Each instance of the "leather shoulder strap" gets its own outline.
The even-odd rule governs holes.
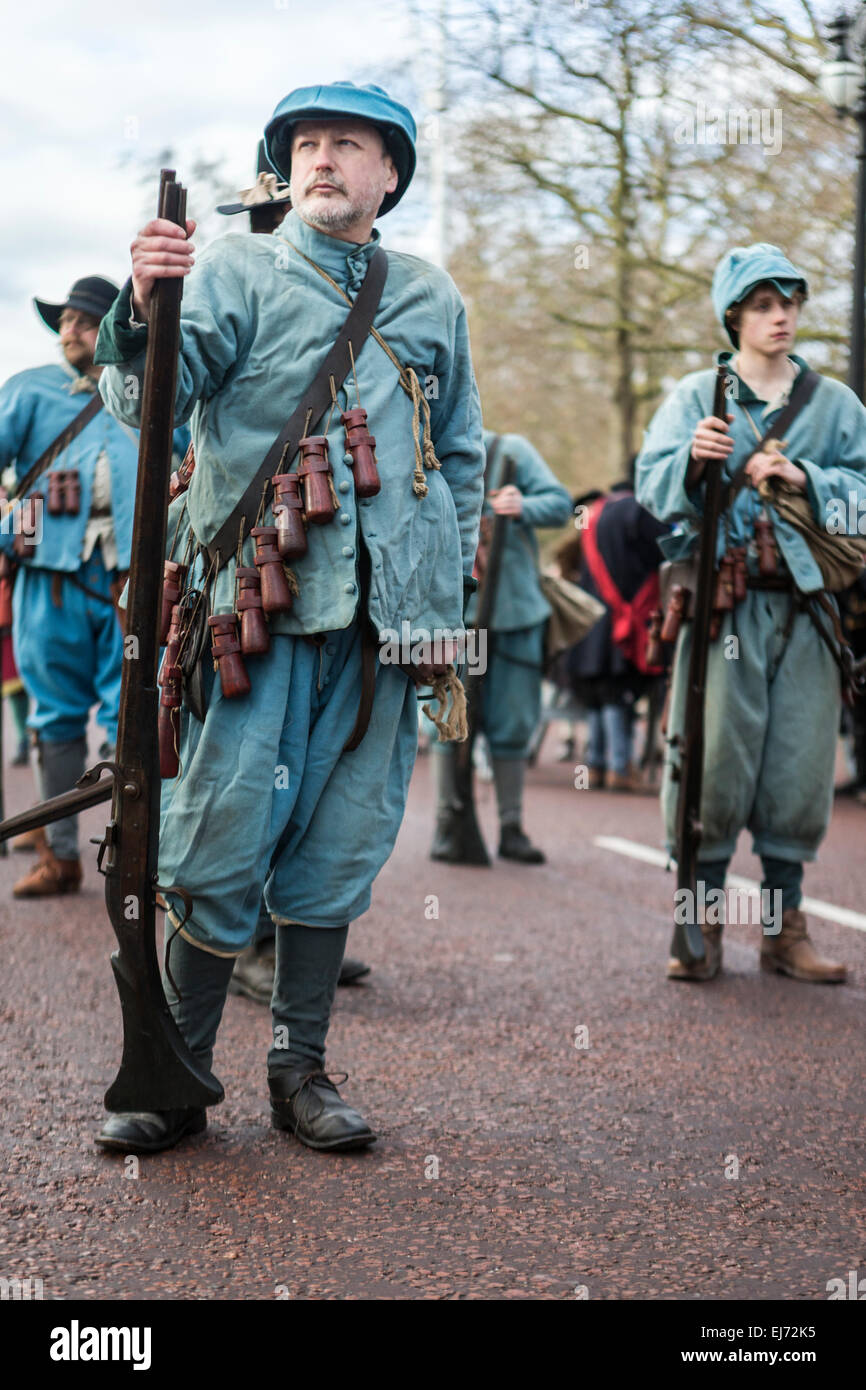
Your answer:
[[[97,391],[84,407],[42,453],[21,480],[9,494],[8,500],[12,501],[24,495],[31,489],[41,476],[95,416],[103,406],[103,400]]]
[[[351,364],[349,342],[356,358],[371,329],[386,281],[388,267],[387,254],[380,246],[371,258],[365,278],[336,339],[285,425],[275,439],[257,472],[232,512],[206,546],[211,564],[219,551],[220,568],[232,557],[236,548],[241,517],[256,515],[266,483],[276,471],[287,447],[289,461],[293,460],[303,434],[308,412],[313,427],[331,404],[330,377],[334,379],[335,388],[339,389],[349,372]]]
[[[753,452],[760,452],[770,439],[783,439],[794,420],[811,398],[820,381],[820,374],[809,368],[796,381],[787,404],[756,446]],[[746,482],[745,463],[735,473],[723,497],[722,509],[728,509]]]

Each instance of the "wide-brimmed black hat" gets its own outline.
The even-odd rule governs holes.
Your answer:
[[[58,333],[60,318],[64,309],[73,308],[92,315],[101,321],[113,303],[119,291],[119,287],[113,282],[106,278],[98,276],[89,276],[76,281],[70,290],[66,300],[61,303],[50,303],[34,297],[33,302],[41,318],[53,332]]]
[[[256,183],[249,189],[241,190],[238,194],[240,201],[230,204],[217,206],[216,211],[224,215],[232,215],[242,212],[250,212],[259,207],[282,205],[290,203],[289,185],[281,181],[277,173],[267,158],[265,151],[265,142],[263,138],[258,144],[257,156]]]

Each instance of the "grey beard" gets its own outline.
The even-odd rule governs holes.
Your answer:
[[[349,231],[354,224],[376,212],[381,204],[384,194],[377,189],[369,188],[354,201],[348,200],[339,205],[322,204],[314,210],[311,206],[312,199],[304,196],[298,200],[292,199],[292,205],[304,221],[315,228],[324,231]]]

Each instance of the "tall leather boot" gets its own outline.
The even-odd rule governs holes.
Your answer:
[[[527,864],[545,863],[545,854],[532,843],[521,827],[523,792],[527,762],[525,758],[509,759],[493,756],[492,764],[500,823],[499,856]]]
[[[760,959],[761,969],[781,973],[802,981],[828,983],[843,983],[847,977],[847,968],[845,964],[832,961],[819,955],[808,934],[805,912],[798,908],[792,908],[783,912],[781,930],[777,936],[763,936]]]
[[[277,927],[277,973],[272,1005],[273,1023],[273,1045],[268,1056],[268,1079],[273,1127],[290,1132],[305,1145],[316,1150],[340,1152],[366,1147],[377,1138],[363,1117],[338,1095],[337,1083],[324,1069],[324,1052],[331,1011],[349,926],[339,929],[310,928],[293,922]]]
[[[79,891],[82,877],[78,846],[78,816],[71,816],[46,826],[47,845],[33,870],[15,883],[12,894],[17,897],[41,897]],[[63,742],[39,740],[35,746],[34,775],[40,800],[50,799],[72,789],[84,771],[87,752],[86,740],[82,738]]]
[[[439,749],[434,745],[431,756],[436,791],[437,809],[436,829],[429,856],[434,861],[481,866],[489,866],[490,860],[482,840],[473,810],[457,810],[457,803],[454,752],[451,748]]]
[[[177,1026],[193,1055],[210,1071],[214,1043],[222,1014],[234,958],[219,957],[196,946],[177,934],[171,941],[169,965],[177,990],[165,979],[165,993]],[[184,1109],[156,1112],[113,1113],[107,1117],[94,1142],[102,1148],[129,1153],[154,1153],[173,1147],[184,1137],[202,1132],[207,1128],[206,1108],[191,1107]],[[168,918],[165,927],[167,937],[173,933],[173,926]]]

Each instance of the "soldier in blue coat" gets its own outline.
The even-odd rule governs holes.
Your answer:
[[[122,635],[112,594],[129,565],[138,447],[136,432],[101,409],[27,492],[47,499],[36,510],[42,539],[19,556],[13,601],[13,639],[19,672],[33,704],[28,722],[35,745],[35,774],[40,800],[70,790],[85,768],[87,723],[92,706],[105,733],[104,756],[116,742],[122,655]],[[13,468],[16,484],[94,396],[102,369],[93,360],[99,324],[117,294],[117,286],[103,277],[91,276],[76,281],[63,304],[34,300],[42,320],[58,338],[63,361],[15,374],[0,390],[0,469]],[[35,869],[14,885],[15,896],[30,897],[77,891],[82,880],[76,816],[47,826],[47,844]],[[11,556],[17,533],[24,535],[26,507],[19,502],[3,519],[0,547]]]
[[[218,205],[216,211],[224,216],[236,216],[242,213],[248,213],[251,234],[269,235],[280,226],[291,208],[291,198],[288,185],[280,181],[265,153],[265,143],[262,138],[257,147],[256,181],[251,188],[241,190],[235,203]],[[229,988],[230,992],[243,995],[257,1003],[271,1005],[276,961],[276,927],[263,901],[253,941],[236,959]],[[338,985],[353,985],[370,973],[370,967],[362,961],[344,955]]]
[[[804,605],[802,597],[822,592],[825,580],[808,540],[756,491],[765,479],[781,479],[807,500],[815,526],[832,535],[843,502],[846,521],[837,534],[857,534],[857,519],[866,509],[866,411],[849,387],[824,376],[777,448],[757,450],[808,364],[793,352],[799,309],[809,290],[804,276],[776,246],[760,243],[731,250],[716,267],[712,304],[736,351],[720,354],[733,378],[730,412],[724,420],[712,416],[714,371],[697,371],[684,377],[651,421],[637,465],[637,499],[661,520],[677,523],[674,533],[658,542],[669,559],[680,559],[694,551],[703,505],[703,470],[708,459],[722,460],[725,482],[745,463],[747,482],[720,519],[717,558],[731,548],[744,547],[748,572],[746,597],[722,617],[719,636],[709,652],[699,866],[705,896],[721,891],[740,830],[751,830],[754,852],[762,859],[765,914],[760,957],[762,968],[808,981],[839,982],[846,977],[845,965],[821,957],[810,939],[801,905],[804,862],[814,860],[830,820],[841,687],[837,665]],[[668,751],[662,794],[669,850],[676,849],[677,739],[683,728],[692,624],[681,629],[673,676]],[[722,913],[708,906],[702,925],[706,958],[690,966],[672,958],[667,973],[672,979],[709,980],[719,972],[722,958]],[[765,521],[771,524],[776,556],[776,574],[762,573],[756,537]]]
[[[506,516],[512,519],[506,530],[495,605],[487,642],[488,667],[483,687],[482,726],[490,750],[500,825],[499,856],[525,863],[543,863],[545,856],[523,831],[523,790],[530,742],[540,716],[545,626],[552,611],[540,588],[536,528],[565,526],[572,514],[571,498],[540,454],[524,437],[510,433],[500,437],[486,429],[483,436],[488,461],[484,517]],[[430,858],[451,863],[478,862],[466,859],[454,815],[455,789],[453,752],[447,745],[433,745],[437,792],[437,825]],[[507,458],[515,463],[514,482],[503,488],[500,483]],[[467,619],[474,617],[475,598],[468,606]]]
[[[324,1069],[325,1040],[349,922],[368,908],[373,880],[390,853],[403,815],[417,745],[416,684],[398,664],[378,664],[367,733],[347,751],[358,716],[364,629],[459,632],[476,548],[483,487],[483,440],[464,307],[450,276],[413,256],[388,252],[388,274],[373,327],[323,429],[330,443],[336,513],[331,524],[310,527],[308,553],[293,564],[299,590],[291,612],[270,617],[270,651],[250,662],[251,692],[228,700],[211,672],[204,721],[183,710],[180,732],[180,774],[163,786],[159,882],[184,885],[194,906],[183,922],[177,895],[166,893],[175,930],[170,968],[179,992],[168,991],[175,1018],[192,1050],[208,1067],[235,958],[253,940],[262,892],[277,929],[272,1045],[267,1064],[273,1123],[316,1150],[363,1148],[376,1138],[373,1128],[342,1098]],[[233,510],[332,345],[381,239],[373,224],[407,189],[415,166],[415,124],[408,110],[377,87],[336,83],[296,90],[280,103],[265,133],[269,161],[290,186],[292,210],[272,236],[225,236],[209,246],[192,269],[192,247],[179,227],[156,219],[133,243],[133,276],[102,329],[98,356],[110,364],[100,385],[110,409],[133,424],[140,404],[124,392],[124,380],[142,371],[149,297],[156,277],[189,274],[182,301],[176,419],[190,419],[197,463],[188,493],[179,500],[198,539],[211,540]],[[144,1151],[166,1148],[206,1125],[204,1110],[109,1117],[97,1141],[105,1147]],[[369,414],[382,486],[377,496],[357,497],[339,415],[358,399]],[[210,587],[214,614],[234,608],[235,548]],[[253,562],[250,541],[241,537],[244,566]]]

